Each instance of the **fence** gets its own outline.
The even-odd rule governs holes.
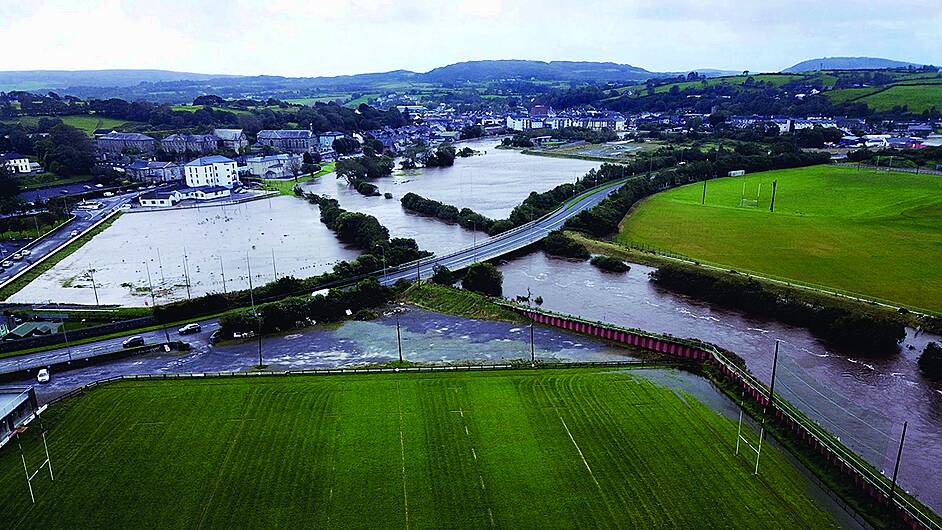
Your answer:
[[[799,441],[825,460],[831,468],[852,481],[857,490],[882,505],[892,508],[903,523],[912,528],[937,530],[942,528],[928,509],[916,504],[892,486],[892,482],[874,469],[858,455],[846,447],[833,436],[789,402],[779,397],[774,402],[773,417]],[[744,368],[741,361],[713,345],[700,341],[685,339],[581,319],[573,316],[507,303],[500,303],[504,306],[540,323],[635,346],[647,350],[711,364],[716,367],[723,378],[741,389],[745,395],[761,407],[769,407],[771,397],[767,387]]]

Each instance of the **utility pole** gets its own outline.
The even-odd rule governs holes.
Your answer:
[[[250,290],[250,299],[254,316],[256,321],[257,326],[258,348],[258,360],[259,358],[258,366],[259,368],[263,367],[262,350],[261,323],[254,301],[254,293],[250,263],[248,256],[248,252],[246,252],[246,260]]]
[[[777,179],[774,179],[772,185],[772,194],[770,206],[770,212],[774,212],[774,205],[777,186]]]
[[[225,274],[222,256],[218,256],[221,270],[222,279],[224,294],[227,294],[227,290],[226,283]]]
[[[144,262],[148,278],[150,293],[152,301],[152,311],[155,311],[156,307],[155,294],[149,269],[149,265],[146,261]],[[165,335],[166,339],[166,343],[170,344],[170,338],[168,329],[164,326]]]
[[[97,286],[95,282],[94,275],[95,269],[89,269],[89,275],[91,279],[94,294],[96,302],[96,307],[100,305],[99,299],[97,291]]]
[[[189,300],[191,297],[190,285],[190,281],[188,273],[188,268],[186,248],[184,246],[183,261],[184,267],[185,281],[187,292],[187,296]]]
[[[531,320],[530,327],[530,339],[531,367],[535,365],[535,354],[534,331],[534,324]]]
[[[773,360],[773,364],[772,375],[770,385],[769,398],[768,407],[772,408],[773,403],[775,380],[776,382],[777,362],[780,341],[776,339]],[[774,415],[774,409],[772,409],[773,413]]]
[[[705,197],[707,189],[707,182],[708,181],[704,180],[703,185],[702,196],[701,201],[701,205],[705,205]]]
[[[401,364],[403,363],[403,359],[401,341],[401,335],[400,326],[399,313],[396,314],[397,336],[398,351],[399,359],[399,363]]]
[[[159,247],[156,247],[157,258],[158,260],[159,270],[161,275],[161,279],[162,283],[166,284],[166,281],[163,270],[161,256],[160,257]]]
[[[904,422],[903,428],[900,440],[892,481],[891,492],[890,490],[889,500],[891,504],[893,503],[897,484],[897,477],[901,460],[901,456],[907,430],[908,422]]]

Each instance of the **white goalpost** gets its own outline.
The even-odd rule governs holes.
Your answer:
[[[741,444],[744,444],[756,454],[755,461],[754,475],[758,475],[759,465],[762,445],[764,437],[764,426],[760,428],[758,443],[755,445],[743,435],[742,429],[743,421],[743,412],[741,407],[740,409],[739,422],[736,445],[735,454],[740,455],[740,448]]]
[[[45,466],[47,468],[50,476],[50,480],[54,481],[54,476],[46,436],[46,431],[43,425],[39,425],[42,430],[41,435],[44,450],[45,454],[45,458],[33,472],[31,473],[26,461],[25,453],[20,440],[20,434],[26,430],[25,426],[17,427],[16,432],[17,445],[19,449],[30,496],[34,505],[36,501],[32,485],[32,481],[42,470]],[[37,411],[37,418],[40,411]]]
[[[740,204],[740,207],[747,207],[758,208],[761,191],[761,182],[759,183],[756,192],[755,200],[746,198],[745,193],[746,182],[744,177],[742,188]]]

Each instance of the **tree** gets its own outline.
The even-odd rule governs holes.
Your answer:
[[[444,266],[440,265],[436,265],[433,269],[433,274],[431,278],[432,283],[449,286],[453,285],[456,281],[455,277],[451,270]]]
[[[286,161],[285,166],[286,171],[294,177],[294,181],[297,182],[298,181],[298,177],[302,172],[302,165],[301,161],[297,158],[292,156]]]
[[[493,265],[486,262],[474,263],[469,267],[461,284],[464,289],[490,296],[500,296],[502,293],[502,288],[503,274]]]
[[[360,143],[354,138],[343,137],[333,140],[332,147],[335,152],[341,155],[346,155],[354,153],[360,150]]]
[[[942,378],[942,346],[935,342],[929,342],[924,349],[918,360],[918,365],[920,369],[930,377],[938,378]]]
[[[37,144],[37,149],[40,153],[44,165],[48,170],[61,175],[78,175],[90,173],[95,161],[95,150],[90,138],[81,130],[61,123],[52,128],[48,137]]]
[[[5,212],[9,212],[16,209],[19,204],[18,195],[20,191],[19,184],[13,175],[7,170],[5,166],[0,165],[0,211]]]

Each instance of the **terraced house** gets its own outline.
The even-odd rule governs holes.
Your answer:
[[[30,173],[30,161],[26,156],[15,153],[2,153],[0,156],[0,165],[6,168],[10,173]]]
[[[156,150],[157,144],[157,140],[149,136],[139,133],[116,132],[118,131],[112,131],[95,139],[96,149],[101,153],[113,155],[132,152],[142,154],[153,154]]]
[[[318,149],[318,137],[310,130],[261,130],[257,135],[257,139],[258,143],[264,146],[268,146],[282,151],[291,153],[316,152]]]
[[[219,148],[220,140],[217,136],[210,134],[172,134],[162,139],[160,143],[162,148],[165,152],[178,154],[185,153],[196,153],[198,154],[211,153]]]

